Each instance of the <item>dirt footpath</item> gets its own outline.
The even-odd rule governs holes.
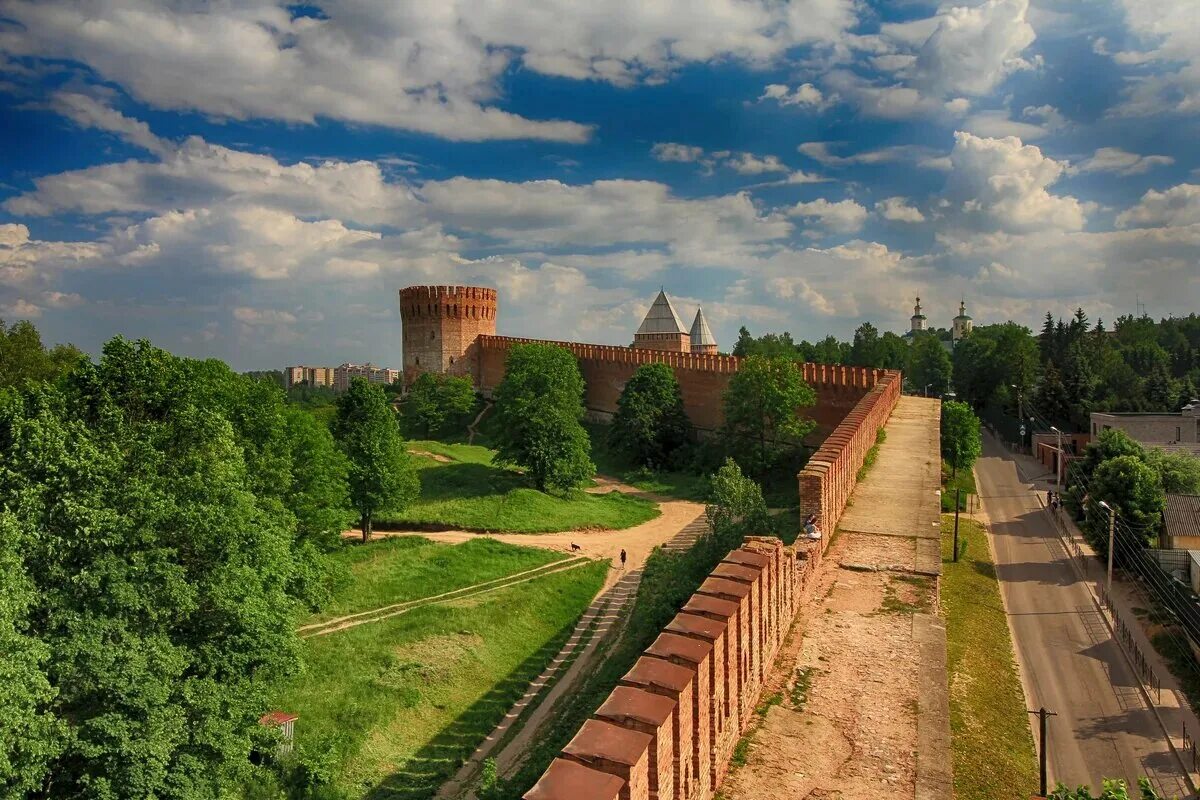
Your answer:
[[[879,797],[948,800],[948,720],[945,716],[945,667],[937,665],[936,573],[941,567],[931,561],[929,522],[937,520],[937,403],[902,397],[875,465],[854,494],[853,504],[821,564],[811,598],[803,606],[763,695],[765,710],[759,728],[751,733],[747,764],[733,770],[721,792],[729,800],[831,798],[842,800],[875,800]],[[944,660],[944,638],[939,651]]]
[[[609,574],[605,588],[615,584],[621,577],[619,554],[624,549],[627,555],[626,572],[640,568],[654,547],[668,542],[690,526],[698,532],[703,529],[704,504],[696,502],[644,495],[657,502],[661,513],[658,517],[628,529],[599,531],[570,531],[540,534],[477,533],[459,530],[433,532],[421,531],[375,531],[374,538],[398,536],[420,536],[437,542],[458,543],[484,536],[515,545],[537,547],[596,558],[608,558],[614,568]],[[607,481],[598,481],[596,492],[620,490],[629,493],[638,493],[637,489]],[[344,537],[361,539],[361,533],[357,529],[345,532]],[[580,550],[572,551],[572,544],[579,545]]]

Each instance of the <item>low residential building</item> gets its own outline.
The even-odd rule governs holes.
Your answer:
[[[1163,548],[1179,550],[1200,550],[1200,496],[1190,495],[1167,494],[1163,515]]]
[[[1046,469],[1059,475],[1056,481],[1066,486],[1071,462],[1082,455],[1091,437],[1086,433],[1065,433],[1061,435],[1050,433],[1033,433],[1032,440],[1033,455]],[[1061,441],[1062,453],[1058,452]]]
[[[1136,441],[1147,446],[1180,445],[1200,445],[1200,401],[1193,401],[1180,412],[1172,413],[1151,412],[1115,413],[1094,412],[1090,415],[1092,438],[1096,437],[1105,430],[1120,430]]]

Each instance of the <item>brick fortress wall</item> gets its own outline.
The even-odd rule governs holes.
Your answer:
[[[889,371],[860,399],[815,452],[798,476],[801,516],[816,514],[821,528],[830,534],[835,530],[857,480],[857,473],[862,467],[867,453],[876,442],[877,433],[887,421],[901,394],[902,378],[901,373]]]
[[[800,552],[772,537],[747,537],[742,547],[729,553],[621,680],[620,684],[573,738],[525,796],[526,800],[711,800],[722,784],[737,741],[750,725],[772,663],[786,635],[819,563],[822,542],[800,545]]]
[[[640,365],[650,363],[664,363],[672,367],[680,385],[686,412],[693,425],[701,431],[711,432],[720,428],[723,422],[722,397],[732,375],[739,369],[740,359],[736,357],[485,335],[472,345],[458,373],[471,375],[480,389],[488,393],[502,381],[507,352],[514,344],[527,343],[553,344],[568,349],[577,357],[586,386],[584,405],[592,418],[604,420],[615,413],[622,389]],[[894,374],[884,370],[835,365],[802,364],[803,378],[817,393],[817,405],[807,411],[818,425],[812,443],[819,443],[839,425],[864,396],[887,375]]]
[[[473,346],[480,336],[494,334],[496,329],[497,305],[497,290],[489,288],[466,286],[438,286],[430,285],[408,287],[399,291],[403,336],[403,369],[406,386],[421,373],[428,371],[473,374],[477,369],[469,360],[474,351]]]

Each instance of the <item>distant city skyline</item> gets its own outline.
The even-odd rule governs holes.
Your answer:
[[[399,363],[401,327],[395,291],[415,283],[493,286],[502,294],[497,327],[503,334],[626,345],[663,284],[680,308],[702,307],[715,341],[729,348],[740,328],[846,340],[863,320],[902,334],[919,294],[932,327],[948,327],[964,295],[977,326],[1011,319],[1036,329],[1045,313],[1066,317],[1078,306],[1109,324],[1120,314],[1185,315],[1200,306],[1200,45],[1194,0],[966,0],[958,5],[838,0],[698,2],[686,13],[655,13],[654,2],[603,15],[566,2],[533,20],[502,4],[489,10],[449,1],[440,16],[370,0],[352,15],[331,4],[190,8],[141,0],[6,2],[0,34],[0,319],[34,319],[48,341],[70,341],[93,353],[114,334],[147,339],[182,355],[220,357],[240,370],[303,363]],[[136,16],[143,25],[102,24]]]

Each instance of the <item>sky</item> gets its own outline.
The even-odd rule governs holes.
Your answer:
[[[69,341],[93,353],[114,334],[145,339],[182,355],[223,358],[239,370],[361,361],[400,365],[399,288],[426,283],[486,285],[499,289],[501,334],[626,345],[661,285],[687,325],[701,304],[720,345],[730,348],[738,330],[791,332],[794,338],[848,337],[866,319],[883,330],[905,331],[917,294],[934,326],[948,326],[963,297],[977,325],[1012,320],[1036,328],[1047,311],[1066,317],[1077,305],[1106,323],[1143,305],[1153,317],[1200,311],[1200,3],[1191,0],[971,0],[943,5],[915,0],[365,0],[289,5],[256,0],[0,0],[0,320],[32,319],[50,342]]]

